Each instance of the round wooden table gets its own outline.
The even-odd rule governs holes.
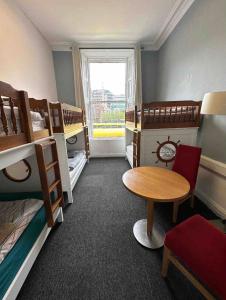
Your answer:
[[[190,190],[190,184],[184,177],[177,173],[168,169],[156,167],[139,167],[137,168],[131,169],[124,173],[122,179],[124,184],[129,191],[147,200],[147,219],[143,219],[138,221],[134,224],[133,231],[135,237],[139,243],[148,248],[154,249],[162,247],[164,243],[165,233],[158,223],[154,223],[154,202],[169,202],[180,201],[188,195]]]

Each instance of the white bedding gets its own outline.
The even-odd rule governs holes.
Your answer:
[[[34,132],[37,131],[41,130],[45,128],[45,122],[44,118],[42,118],[41,114],[38,112],[30,111],[31,115],[32,127]],[[9,135],[15,133],[13,129],[13,126],[11,116],[11,108],[8,106],[4,106],[4,110],[7,122],[8,132]],[[14,107],[14,112],[16,120],[17,129],[17,133],[19,133],[21,132],[21,128],[20,121],[19,112],[17,107]],[[0,114],[0,136],[4,136],[6,135],[4,130],[2,120]]]
[[[0,264],[15,244],[32,219],[38,211],[43,205],[43,201],[35,199],[24,199],[26,200],[6,201],[0,201]]]
[[[126,153],[127,151],[128,155],[131,155],[132,157],[133,153],[133,145],[128,145],[126,148]]]
[[[69,171],[70,170],[71,172],[80,162],[84,156],[84,151],[73,151],[74,153],[74,157],[72,158],[68,158]]]

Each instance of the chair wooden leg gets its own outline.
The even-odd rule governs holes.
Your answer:
[[[171,252],[166,246],[164,246],[163,257],[162,266],[161,275],[164,277],[166,277],[168,272],[168,268],[170,260],[169,259]]]
[[[176,223],[177,221],[178,212],[179,208],[179,203],[178,202],[174,202],[173,205],[173,220],[172,218],[173,223]]]
[[[190,202],[190,206],[193,210],[194,209],[195,201],[195,196],[192,192]]]

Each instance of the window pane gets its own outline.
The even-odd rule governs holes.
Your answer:
[[[114,138],[123,137],[125,134],[125,79],[126,63],[90,63],[90,83],[91,87],[90,102],[89,106],[90,106],[92,134],[93,138]]]
[[[93,138],[110,138],[123,137],[125,134],[125,101],[103,101],[99,102],[93,102],[91,106],[93,124]]]

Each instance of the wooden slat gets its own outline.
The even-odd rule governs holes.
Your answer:
[[[46,166],[46,171],[48,171],[53,168],[57,163],[58,165],[58,161],[54,161],[52,162],[47,165]]]
[[[52,208],[51,206],[52,212],[53,213],[54,213],[56,209],[60,206],[61,206],[62,200],[62,196],[59,197],[59,198],[52,203]]]
[[[43,194],[44,204],[46,212],[48,224],[49,227],[52,227],[54,224],[53,213],[52,215],[51,201],[48,184],[48,180],[46,171],[45,166],[45,160],[43,150],[43,148],[41,144],[37,144],[35,145],[36,149],[36,154],[38,165],[40,178]]]
[[[41,129],[43,130],[34,131],[33,133],[33,137],[35,141],[36,141],[43,138],[48,137],[49,137],[49,130],[47,129]]]
[[[1,120],[3,128],[5,134],[8,135],[8,127],[7,120],[4,109],[4,102],[2,98],[0,96],[0,106],[1,116]]]
[[[61,197],[62,199],[61,203],[60,203],[62,207],[63,203],[63,191],[61,181],[57,186],[57,192],[58,198]],[[53,159],[54,161],[58,161],[58,156],[56,143],[51,145]],[[59,163],[57,164],[55,164],[54,168],[55,176],[56,178],[61,179],[61,177]]]
[[[54,181],[49,187],[49,193],[51,193],[57,186],[57,185],[61,182],[59,178],[58,180]]]
[[[11,118],[13,127],[13,131],[14,131],[16,135],[18,131],[17,127],[15,114],[14,109],[14,104],[12,98],[9,98],[9,103],[11,110]]]
[[[0,138],[0,151],[2,151],[6,150],[10,148],[16,147],[27,143],[27,139],[24,133],[21,133],[16,135],[2,136]]]

